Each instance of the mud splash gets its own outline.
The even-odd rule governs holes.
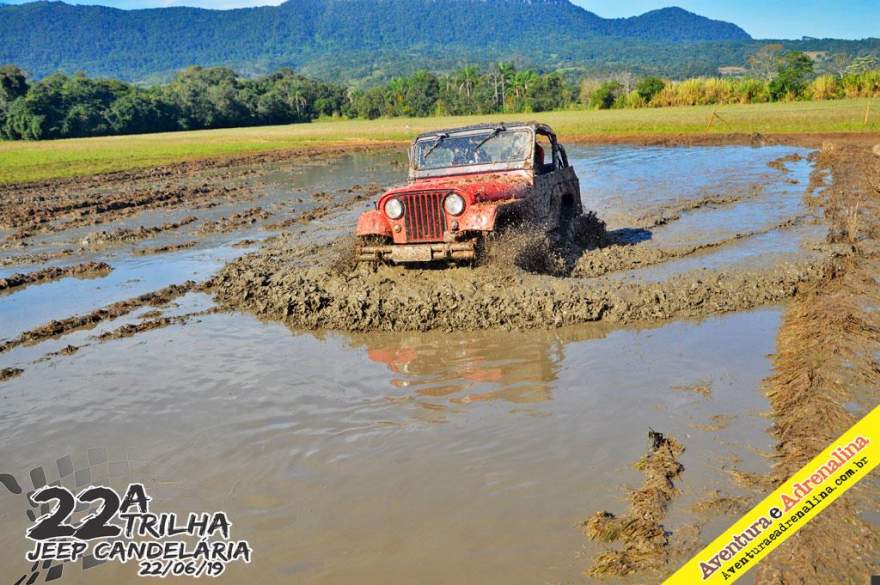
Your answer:
[[[605,575],[624,576],[648,570],[656,570],[665,566],[669,560],[670,548],[669,536],[661,523],[666,514],[666,509],[678,492],[673,482],[685,469],[678,459],[685,450],[678,442],[657,432],[649,431],[649,453],[635,465],[646,477],[641,488],[632,492],[630,509],[627,514],[619,517],[609,512],[598,512],[583,524],[585,533],[590,539],[610,543],[620,543],[621,548],[603,553],[596,558],[587,574],[594,576]]]

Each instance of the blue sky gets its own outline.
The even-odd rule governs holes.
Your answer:
[[[737,23],[755,38],[799,38],[803,35],[820,37],[849,38],[880,37],[880,0],[571,0],[575,3],[604,17],[622,17],[631,16],[664,6],[675,5],[708,17]],[[137,8],[182,5],[210,8],[228,8],[274,4],[280,4],[281,0],[66,0],[71,3],[100,4],[122,8]],[[21,3],[29,0],[0,0],[9,3]]]

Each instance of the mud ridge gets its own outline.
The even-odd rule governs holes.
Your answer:
[[[0,382],[4,382],[17,377],[24,373],[24,369],[10,367],[1,369],[0,370]]]
[[[750,508],[751,502],[750,498],[743,496],[727,496],[723,494],[718,490],[714,490],[703,499],[693,504],[692,509],[695,513],[708,518],[716,518],[720,516],[739,516],[745,513]]]
[[[30,285],[56,280],[68,277],[78,277],[82,278],[96,276],[103,276],[109,274],[112,270],[111,266],[103,262],[89,262],[66,267],[51,267],[28,273],[17,273],[5,278],[0,278],[0,292],[16,289]]]
[[[647,243],[629,243],[624,235],[616,238],[613,231],[608,237],[608,242],[598,249],[587,251],[578,259],[572,272],[573,276],[590,278],[604,275],[609,273],[645,267],[719,248],[747,239],[775,231],[789,229],[801,224],[805,217],[795,217],[762,229],[739,233],[718,241],[688,246],[669,248],[654,247]]]
[[[793,153],[773,160],[768,163],[769,167],[787,174],[789,171],[787,163],[797,162],[803,160],[803,156],[798,153]]]
[[[161,225],[148,227],[142,226],[135,228],[120,228],[110,231],[93,232],[80,240],[80,246],[84,249],[96,249],[115,244],[134,242],[151,238],[168,231],[172,231],[193,223],[199,218],[192,216],[188,216],[178,221],[165,223]]]
[[[259,222],[264,221],[270,218],[271,214],[260,207],[256,207],[248,210],[233,214],[227,217],[223,217],[215,221],[206,222],[198,228],[196,233],[201,234],[222,233],[226,233],[250,227]]]
[[[265,318],[283,321],[296,328],[361,331],[374,330],[465,330],[495,328],[542,328],[602,320],[621,323],[664,320],[675,317],[697,317],[778,302],[793,295],[803,283],[822,277],[826,263],[815,259],[781,264],[761,271],[692,271],[659,283],[623,283],[590,279],[560,278],[492,267],[415,270],[396,267],[359,268],[352,272],[330,270],[315,259],[322,250],[306,252],[285,248],[285,239],[227,265],[207,283],[217,302],[225,307],[247,310]]]
[[[589,539],[609,543],[619,543],[620,548],[602,553],[595,559],[587,574],[593,576],[608,575],[623,576],[664,567],[668,563],[671,552],[669,535],[661,523],[666,514],[666,509],[678,492],[673,482],[685,469],[678,459],[685,450],[676,440],[650,430],[649,435],[650,446],[647,454],[635,465],[645,476],[643,486],[630,494],[630,510],[624,515],[619,517],[609,512],[597,512],[584,523],[584,532]]]
[[[0,258],[0,267],[17,266],[23,265],[40,264],[59,259],[69,257],[75,254],[75,250],[71,249],[65,249],[58,252],[27,254],[11,256]]]
[[[132,337],[138,334],[166,327],[172,325],[186,324],[194,318],[214,314],[220,312],[219,308],[216,307],[202,311],[174,316],[161,316],[145,320],[137,323],[127,324],[112,330],[103,333],[96,338],[101,342],[104,342]]]
[[[178,251],[188,249],[195,247],[199,242],[195,240],[188,241],[178,244],[172,244],[154,247],[150,247],[135,249],[133,252],[134,255],[139,256],[154,255]]]
[[[753,184],[748,191],[728,194],[714,195],[705,196],[693,199],[687,199],[672,203],[646,212],[636,219],[633,228],[649,229],[668,224],[681,218],[683,214],[705,208],[716,208],[735,204],[759,196],[765,187],[761,184]]]
[[[193,289],[197,285],[192,280],[180,285],[174,285],[130,299],[114,303],[86,314],[73,316],[60,320],[54,320],[39,327],[22,333],[14,339],[0,342],[0,353],[4,353],[19,346],[27,344],[35,344],[80,329],[93,327],[102,322],[114,319],[125,315],[142,306],[161,306]]]
[[[802,288],[787,307],[778,336],[773,374],[764,382],[772,408],[772,434],[776,440],[776,462],[767,481],[777,486],[819,453],[880,400],[880,365],[876,359],[880,350],[880,292],[875,275],[880,274],[880,166],[868,147],[828,145],[818,154],[817,173],[831,168],[832,183],[822,191],[819,202],[831,224],[830,241],[850,245],[853,253],[835,259],[832,268],[821,280]],[[860,510],[878,508],[877,491],[860,483],[803,528],[758,567],[757,584],[762,585],[822,584],[836,582],[862,582],[867,574],[876,573],[876,560],[880,554],[880,530],[860,517]]]

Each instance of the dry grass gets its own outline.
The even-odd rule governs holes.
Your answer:
[[[314,150],[319,157],[321,149],[390,145],[406,142],[418,133],[438,128],[471,124],[478,122],[539,119],[553,126],[564,140],[604,140],[610,137],[644,137],[706,134],[706,118],[715,110],[722,120],[710,127],[709,134],[776,134],[880,131],[880,115],[863,124],[867,99],[719,106],[706,106],[594,111],[571,110],[533,114],[503,114],[487,116],[445,117],[333,121],[265,127],[209,130],[35,142],[0,142],[0,184],[39,180],[149,167],[180,161],[294,149]]]
[[[620,542],[621,547],[601,554],[595,559],[588,574],[593,576],[606,575],[624,576],[648,570],[656,570],[666,565],[670,556],[669,537],[661,522],[665,516],[667,506],[677,493],[673,481],[684,469],[677,459],[684,451],[683,447],[673,439],[651,430],[649,434],[650,445],[648,454],[635,465],[644,474],[645,479],[641,488],[632,492],[630,497],[631,505],[629,512],[623,516],[618,517],[608,512],[597,512],[584,523],[584,532],[590,539],[608,543]]]
[[[836,259],[824,279],[801,290],[788,307],[779,333],[773,375],[765,381],[773,413],[773,434],[776,440],[776,461],[769,482],[778,486],[852,425],[858,417],[850,406],[857,403],[864,411],[877,403],[880,373],[877,356],[880,351],[880,316],[875,309],[880,303],[880,294],[875,279],[880,262],[878,198],[868,178],[877,171],[876,162],[866,147],[823,148],[817,164],[833,169],[833,184],[822,192],[821,203],[831,224],[830,237],[833,243],[849,242],[852,254]],[[759,568],[757,583],[764,585],[818,584],[836,582],[860,582],[876,568],[875,561],[880,550],[880,533],[858,515],[864,486],[857,486],[778,549]],[[877,506],[875,492],[868,505]]]

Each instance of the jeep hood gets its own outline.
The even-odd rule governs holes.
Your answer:
[[[522,197],[533,184],[531,172],[523,170],[512,170],[508,171],[415,179],[404,185],[392,188],[383,195],[380,202],[394,195],[416,191],[425,191],[446,190],[455,191],[464,196],[471,203]]]

